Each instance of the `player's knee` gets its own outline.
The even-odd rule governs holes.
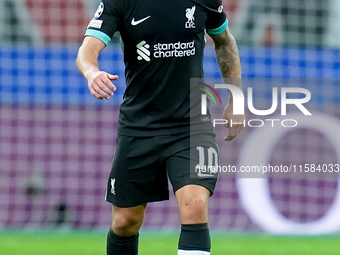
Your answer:
[[[126,236],[137,234],[143,222],[146,205],[147,204],[143,204],[138,206],[127,208],[123,208],[115,206],[113,206],[112,219],[112,228],[113,232],[117,234],[117,235]]]
[[[206,199],[202,198],[191,198],[193,199],[189,199],[182,204],[180,209],[181,215],[182,220],[185,221],[182,223],[191,223],[189,224],[201,223],[205,222],[207,220],[208,202]]]
[[[113,218],[113,225],[117,228],[122,228],[120,229],[134,227],[141,224],[141,220],[139,216],[135,215],[117,214],[115,214]]]
[[[178,202],[180,211],[181,219],[182,224],[198,224],[207,222],[208,216],[208,206],[209,194],[210,192],[206,189],[200,186],[194,185],[188,185],[176,191],[176,195]]]
[[[184,203],[185,210],[200,213],[205,212],[207,208],[207,203],[206,199],[200,198],[193,198],[193,199],[188,201]]]
[[[136,214],[131,214],[117,213],[113,215],[113,220],[112,227],[115,233],[119,235],[132,235],[138,233],[138,232],[143,220],[143,216]]]

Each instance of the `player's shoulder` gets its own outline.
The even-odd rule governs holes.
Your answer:
[[[207,8],[212,11],[221,12],[222,12],[223,8],[223,5],[222,0],[193,0],[193,2],[195,2],[197,4]]]

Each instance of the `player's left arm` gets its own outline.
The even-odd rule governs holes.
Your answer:
[[[216,35],[210,35],[210,36],[214,42],[215,47],[216,57],[222,76],[227,84],[232,84],[242,90],[241,69],[239,54],[236,41],[232,34],[230,32],[228,28],[221,33]],[[229,141],[234,139],[241,131],[245,120],[245,115],[233,115],[233,98],[232,93],[229,93],[229,100],[228,104],[224,109],[223,114],[223,118],[229,122],[225,125],[229,130],[228,135],[224,139],[225,141]],[[233,125],[230,125],[232,120]]]

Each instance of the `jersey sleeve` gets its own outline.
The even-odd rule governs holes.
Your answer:
[[[84,36],[91,36],[101,40],[107,45],[111,40],[115,32],[120,30],[122,18],[122,0],[102,0],[97,9],[92,20],[90,21]]]
[[[208,34],[213,35],[217,35],[221,33],[227,28],[228,24],[228,20],[226,15],[224,11],[223,12],[223,7],[222,0],[213,0],[215,1],[211,1],[211,6],[208,10],[208,18],[206,22],[206,30]]]

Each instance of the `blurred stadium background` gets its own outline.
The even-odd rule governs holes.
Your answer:
[[[98,5],[98,0],[0,0],[0,230],[19,229],[51,229],[56,228],[82,230],[103,230],[110,226],[111,206],[104,201],[105,188],[115,143],[118,109],[124,90],[124,63],[117,36],[99,58],[102,69],[119,75],[120,79],[116,83],[118,89],[115,97],[108,101],[96,100],[88,91],[86,82],[76,69],[75,58],[87,25]],[[320,112],[325,113],[336,121],[340,115],[340,48],[340,1],[333,0],[223,0],[224,8],[230,20],[230,29],[238,41],[244,77],[255,84],[259,78],[297,80],[312,93],[311,105]],[[337,178],[272,178],[268,176],[266,188],[276,214],[282,222],[278,225],[269,223],[269,227],[260,219],[242,196],[248,190],[234,178],[221,178],[210,206],[210,225],[213,230],[225,233],[298,233],[339,234],[340,224],[334,215],[340,215],[340,189]],[[313,163],[318,164],[339,164],[338,152],[340,144],[334,144],[324,132],[305,127],[288,133],[275,142],[270,160],[272,165]],[[168,202],[149,204],[143,230],[174,230],[180,226],[175,199],[171,198]],[[232,143],[220,143],[223,164],[239,165],[242,147],[254,129],[246,128],[244,133]],[[207,78],[220,78],[211,41],[207,42],[205,57],[205,74]],[[271,85],[261,83],[255,90],[255,101],[267,106],[271,104]],[[217,128],[218,140],[223,138],[224,130]],[[263,217],[270,217],[268,207],[263,207]],[[281,224],[288,224],[288,228],[280,227]]]

